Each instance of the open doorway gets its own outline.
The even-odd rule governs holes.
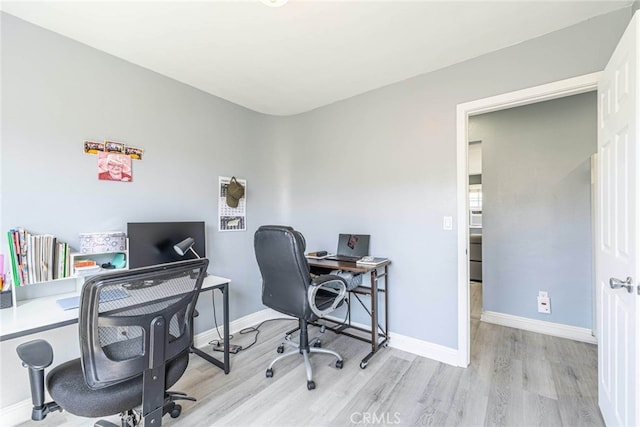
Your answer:
[[[475,336],[474,322],[478,319],[478,287],[481,291],[483,308],[481,321],[530,331],[532,326],[546,326],[548,335],[555,335],[555,329],[568,325],[592,329],[593,287],[593,245],[591,203],[591,156],[597,151],[597,101],[596,92],[584,93],[469,117],[470,139],[482,139],[482,186],[469,180],[470,233],[469,240],[469,262],[472,344]],[[469,145],[469,174],[473,178],[471,166],[476,144]],[[538,306],[537,301],[541,293],[545,294],[543,306]],[[482,192],[482,207],[479,202],[479,188]],[[482,213],[482,221],[473,222]]]
[[[469,187],[468,197],[469,215],[469,281],[470,303],[471,331],[473,336],[482,312],[482,275],[483,269],[482,258],[482,214],[483,210],[482,181],[482,140],[471,140],[468,147],[468,165]]]
[[[592,91],[596,90],[600,72],[588,75],[523,90],[467,103],[458,105],[457,118],[458,135],[457,139],[458,157],[458,250],[458,293],[459,297],[458,348],[459,366],[468,366],[470,359],[470,323],[469,230],[470,222],[468,194],[469,190],[468,165],[469,137],[468,121],[471,116],[497,111]],[[486,206],[483,206],[483,214],[486,214]],[[486,224],[485,217],[482,224]],[[485,258],[483,253],[483,264]]]

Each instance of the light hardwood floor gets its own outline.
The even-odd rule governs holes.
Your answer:
[[[266,367],[277,354],[275,350],[286,331],[294,326],[296,322],[280,320],[264,324],[256,346],[232,356],[232,372],[228,375],[192,354],[187,373],[172,389],[184,391],[197,398],[198,402],[183,402],[183,414],[177,419],[163,417],[163,426],[360,426],[364,425],[439,426],[604,426],[597,404],[597,348],[592,345],[484,323],[472,317],[472,364],[467,369],[450,366],[392,348],[383,349],[371,359],[366,370],[359,369],[359,362],[369,349],[368,344],[329,332],[321,335],[323,347],[339,350],[345,360],[343,370],[336,369],[332,356],[313,355],[314,377],[317,387],[313,392],[306,389],[306,376],[301,356],[286,359],[275,365],[273,378],[265,378]],[[92,425],[92,421],[65,414],[53,413],[43,422],[27,422],[22,426],[77,426]],[[252,341],[252,335],[236,335],[232,343],[247,345]],[[317,335],[317,328],[312,328],[311,335]],[[118,422],[117,416],[107,419]]]

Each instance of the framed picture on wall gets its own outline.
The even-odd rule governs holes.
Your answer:
[[[98,152],[98,178],[99,180],[131,182],[132,180],[131,157],[125,154],[119,153]]]
[[[246,231],[246,215],[247,181],[243,179],[237,179],[234,177],[219,177],[218,220],[219,231]]]

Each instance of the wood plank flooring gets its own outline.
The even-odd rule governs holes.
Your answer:
[[[339,351],[345,360],[343,370],[335,369],[333,356],[315,354],[311,357],[317,389],[310,391],[306,390],[306,376],[302,357],[289,357],[275,365],[273,378],[265,378],[266,367],[277,355],[275,350],[286,331],[296,325],[295,321],[284,319],[263,324],[257,345],[232,356],[232,372],[228,375],[193,354],[187,373],[172,389],[184,391],[197,398],[197,402],[182,402],[183,414],[177,419],[163,417],[163,425],[184,427],[201,426],[343,426],[358,425],[443,426],[604,426],[597,404],[597,348],[593,345],[480,322],[472,315],[472,364],[466,369],[450,366],[392,348],[383,349],[371,359],[366,370],[359,369],[359,362],[369,351],[369,344],[328,332],[321,335],[322,346]],[[52,413],[42,422],[26,422],[22,426],[91,426],[93,421],[62,413]],[[232,342],[245,346],[251,342],[253,334],[237,335]],[[310,328],[310,335],[318,335],[317,328]],[[118,416],[107,419],[118,423]]]

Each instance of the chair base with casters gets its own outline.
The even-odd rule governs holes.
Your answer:
[[[310,358],[310,353],[332,354],[337,360],[335,366],[340,369],[344,363],[342,357],[336,352],[320,348],[320,342],[316,339],[309,341],[308,324],[329,315],[343,304],[347,295],[347,281],[338,275],[321,275],[312,277],[309,266],[304,254],[306,244],[303,235],[289,226],[266,225],[259,228],[254,235],[254,246],[256,258],[262,277],[262,300],[263,304],[279,312],[299,319],[300,341],[295,343],[288,339],[278,348],[279,355],[267,368],[266,374],[268,378],[273,376],[273,367],[278,361],[295,354],[302,354],[307,372],[307,388],[311,390],[315,389]],[[296,348],[284,354],[284,345]]]
[[[266,371],[266,377],[269,378],[273,377],[273,366],[279,361],[290,356],[302,354],[306,368],[307,380],[307,387],[309,391],[315,389],[315,383],[313,380],[313,373],[310,358],[310,353],[317,353],[331,355],[337,358],[335,365],[337,369],[342,369],[343,365],[343,358],[336,351],[321,348],[320,340],[317,336],[310,340],[308,338],[308,326],[307,321],[303,319],[299,319],[299,325],[300,335],[299,342],[293,341],[289,334],[285,337],[285,341],[277,348],[277,352],[282,354],[272,361]],[[295,348],[285,353],[284,345]],[[322,328],[320,332],[325,332]]]
[[[16,350],[22,363],[28,370],[33,406],[31,418],[36,421],[43,420],[50,412],[65,411],[76,416],[91,418],[109,417],[120,413],[121,427],[133,427],[139,425],[160,426],[165,413],[176,419],[183,411],[177,400],[196,400],[183,393],[169,390],[183,375],[188,366],[190,345],[193,339],[193,312],[208,263],[206,259],[184,261],[93,276],[84,283],[80,297],[78,324],[80,343],[80,357],[63,363],[50,370],[46,377],[46,387],[53,401],[44,403],[45,371],[53,362],[53,349],[49,343],[41,339],[29,341],[18,346]],[[118,426],[102,419],[93,425],[99,426]],[[116,294],[119,298],[105,298]]]
[[[52,370],[47,377],[47,383],[52,384],[59,375],[64,375],[69,378],[55,387],[50,387],[49,391],[55,401],[44,403],[44,370],[51,365],[53,358],[52,346],[45,340],[38,339],[21,344],[16,349],[24,367],[28,368],[33,407],[31,419],[35,421],[42,421],[50,412],[63,411],[63,407],[58,402],[71,409],[73,414],[92,418],[110,415],[119,412],[109,408],[108,394],[130,393],[131,399],[136,400],[135,394],[140,394],[139,378],[135,378],[128,382],[116,384],[117,390],[111,391],[107,388],[95,391],[88,388],[85,384],[80,359],[72,360],[61,365]],[[173,418],[180,417],[182,407],[174,401],[181,400],[197,401],[181,392],[166,391],[164,395],[164,403],[162,409],[162,415],[168,414]],[[186,369],[188,360],[188,352],[168,364],[166,375],[167,383],[171,384],[175,383]],[[120,427],[134,427],[140,425],[142,420],[140,402],[135,409],[131,409],[120,413],[121,421]],[[83,392],[80,396],[69,397],[64,389],[68,388],[81,388]],[[107,427],[118,427],[118,425],[105,420],[96,421],[95,426]]]

